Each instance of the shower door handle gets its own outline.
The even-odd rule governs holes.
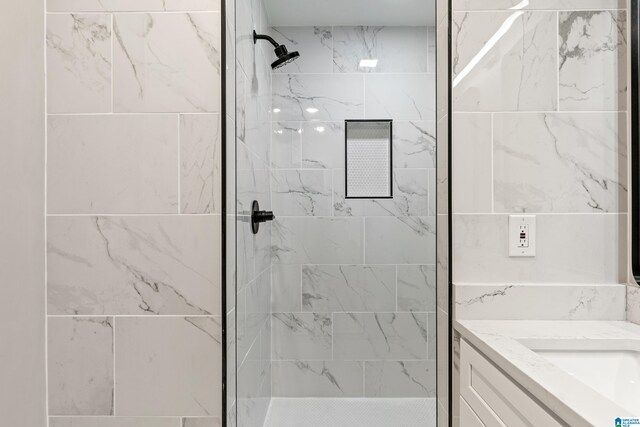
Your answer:
[[[275,220],[275,216],[272,211],[264,211],[260,210],[259,204],[255,199],[252,204],[251,213],[251,222],[252,230],[253,234],[257,234],[259,230],[259,224],[262,223]]]

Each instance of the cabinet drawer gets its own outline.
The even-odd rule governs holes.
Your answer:
[[[499,370],[488,360],[464,339],[461,341],[460,370],[460,394],[468,404],[470,408],[487,427],[535,427],[540,426],[551,427],[562,426],[546,409],[541,406],[525,391]]]
[[[463,397],[460,397],[460,427],[486,427],[478,417],[473,411]]]

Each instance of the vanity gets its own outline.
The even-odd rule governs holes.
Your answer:
[[[463,320],[458,320],[455,327],[460,336],[460,362],[459,383],[460,427],[500,426],[543,426],[547,427],[564,426],[615,426],[615,418],[640,418],[640,325],[622,321]]]

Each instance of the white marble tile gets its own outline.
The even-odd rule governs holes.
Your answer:
[[[108,217],[49,217],[47,222],[48,256],[48,314],[95,314],[142,315],[165,314],[173,315],[188,314],[218,314],[220,310],[220,270],[219,259],[220,219],[214,216]]]
[[[49,427],[177,427],[178,419],[165,417],[116,417],[112,416],[106,417],[98,417],[94,416],[88,417],[74,416],[76,417],[49,417]]]
[[[509,258],[508,253],[508,215],[453,215],[453,256],[456,261],[453,265],[454,283],[505,283],[510,284],[529,283],[600,284],[623,283],[627,281],[626,241],[627,215],[608,214],[544,215],[538,214],[536,219],[537,245],[537,256],[532,258]]]
[[[367,217],[365,221],[365,263],[370,264],[435,264],[435,217]],[[390,245],[389,242],[402,242],[402,244]]]
[[[537,285],[493,285],[457,284],[455,290],[456,319],[464,319],[559,320],[624,320],[626,291],[625,285],[565,285],[559,284]]]
[[[273,389],[274,397],[316,397],[320,398],[335,397],[363,397],[363,363],[356,361],[297,361],[275,361],[273,365]]]
[[[47,16],[47,100],[49,113],[94,113],[111,111],[111,68],[112,64],[111,47],[111,16],[107,14],[53,14]]]
[[[220,418],[216,417],[217,418],[209,417],[186,417],[182,419],[182,427],[221,427],[222,424]]]
[[[452,118],[453,124],[452,158],[453,162],[451,166],[453,175],[452,180],[452,208],[454,213],[490,213],[493,209],[493,167],[492,115],[475,113],[455,113]]]
[[[115,14],[114,19],[114,31],[115,37],[113,59],[114,108],[116,112],[220,112],[220,68],[221,64],[220,49],[220,13],[198,13],[179,13]]]
[[[446,19],[442,19],[438,25],[437,30],[436,72],[437,76],[449,75],[450,71],[449,60],[450,55],[449,48],[449,12],[444,14]],[[436,78],[437,90],[436,97],[437,101],[436,120],[439,121],[447,115],[450,103],[449,94],[449,79]]]
[[[369,74],[365,77],[365,117],[372,119],[419,120],[435,120],[436,94],[436,80],[434,74],[387,74],[381,75]]]
[[[427,359],[427,313],[333,313],[333,340],[334,350],[333,355],[335,360],[380,360],[401,359],[406,360]]]
[[[635,323],[640,325],[640,289],[637,285],[633,284],[628,284],[626,291],[626,317],[627,321]]]
[[[437,73],[437,60],[436,56],[437,42],[437,32],[436,27],[427,27],[427,33],[428,39],[427,43],[428,66],[427,71],[430,73]],[[420,46],[420,49],[424,49],[424,46]]]
[[[397,398],[436,397],[436,364],[434,359],[430,361],[369,361],[365,362],[365,397],[392,397]]]
[[[273,170],[271,176],[271,182],[272,204],[275,215],[279,217],[286,216],[332,216],[332,182],[331,171],[325,170]]]
[[[525,0],[453,0],[452,4],[453,10],[504,10],[508,9],[517,10],[529,9],[562,10],[610,9],[622,9],[626,7],[626,0]]]
[[[350,265],[304,265],[302,269],[302,306],[304,311],[320,312],[353,311],[373,311],[390,312],[395,311],[396,307],[395,297],[396,293],[396,266]]]
[[[627,174],[626,119],[625,114],[611,113],[533,113],[529,114],[495,114],[494,119],[494,159],[495,211],[502,212],[625,212],[627,205]]]
[[[271,147],[271,160],[273,168],[300,168],[302,165],[302,157],[301,136],[303,123],[295,122],[272,122]],[[274,120],[278,115],[274,112]]]
[[[590,111],[613,110],[626,110],[627,98],[627,20],[625,11],[574,11],[559,13],[559,82],[560,86],[559,99],[561,110],[586,110]]]
[[[340,73],[410,72],[417,73],[428,71],[428,64],[429,50],[424,48],[428,45],[428,27],[358,26],[333,28],[333,71]],[[377,60],[377,66],[373,68],[363,68],[359,66],[361,59]]]
[[[436,306],[436,265],[397,265],[397,311],[426,312],[435,312]]]
[[[274,222],[272,249],[274,263],[291,264],[337,264],[341,263],[358,264],[363,262],[363,224],[361,218],[325,218],[277,218]]]
[[[437,231],[436,240],[436,280],[437,284],[436,289],[436,304],[438,308],[449,312],[449,270],[451,267],[449,260],[449,219],[447,214],[440,214],[436,216]]]
[[[272,317],[272,338],[273,342],[272,355],[274,360],[286,360],[290,359],[309,360],[332,359],[332,323],[331,314],[327,313],[275,313]]]
[[[180,165],[181,169],[180,188],[180,197],[181,213],[192,214],[221,213],[221,122],[218,114],[189,114],[181,115],[180,128]]]
[[[140,116],[121,116],[93,115],[89,116],[50,116],[48,120],[48,165],[47,169],[48,203],[48,214],[67,213],[98,214],[119,213],[178,213],[178,169],[179,165],[178,116],[168,115]]]
[[[557,77],[558,71],[557,38],[557,14],[553,12],[506,11],[504,12],[457,12],[452,14],[452,64],[453,92],[452,99],[454,111],[526,111],[555,110],[557,106]]]
[[[393,199],[345,199],[345,174],[344,169],[333,169],[333,184],[334,188],[333,203],[335,216],[429,216],[429,177],[431,169],[394,169],[393,174]]]
[[[243,358],[244,354],[240,352],[241,348],[246,349],[250,348],[256,341],[260,339],[260,335],[265,324],[270,316],[270,298],[271,294],[270,283],[270,272],[266,271],[261,274],[253,281],[246,286],[246,297],[244,310],[239,307],[238,316],[244,315],[244,330],[242,333],[242,339],[246,342],[242,343],[239,338],[239,358]]]
[[[195,11],[199,10],[208,11],[220,11],[220,0],[140,0],[133,2],[129,0],[47,0],[47,11],[52,12],[100,12],[104,11],[113,12],[178,11]]]
[[[116,320],[115,329],[117,344],[115,367],[116,374],[115,403],[119,415],[158,416],[221,416],[221,340],[220,319],[211,317],[181,318],[129,318],[123,317]]]
[[[301,265],[293,264],[274,264],[272,267],[272,282],[273,294],[271,299],[272,307],[272,312],[302,312],[301,267]]]
[[[436,126],[434,121],[394,121],[393,126],[393,163],[395,168],[435,168],[436,164]]]
[[[308,26],[306,27],[274,27],[270,28],[270,35],[279,43],[285,45],[290,52],[297,51],[302,55],[294,61],[281,68],[274,70],[274,73],[333,73],[333,47],[334,43],[331,27]]]
[[[113,395],[114,391],[114,379],[113,360],[114,356],[113,317],[66,318],[49,318],[48,323],[48,398],[50,415],[113,415],[114,411]]]
[[[364,99],[363,76],[352,74],[348,75],[332,74],[274,74],[272,78],[273,90],[273,109],[281,110],[276,116],[278,120],[291,121],[334,121],[361,118],[364,114]]]
[[[302,158],[302,167],[307,168],[344,168],[345,162],[345,137],[344,122],[318,122],[314,121],[301,124]]]
[[[437,173],[436,169],[428,169],[428,210],[427,215],[431,216],[435,216],[437,213],[437,196],[438,186],[437,177]]]

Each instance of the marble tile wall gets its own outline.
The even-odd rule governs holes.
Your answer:
[[[48,0],[46,20],[47,84],[47,217],[48,411],[51,427],[73,427],[220,426],[221,420],[222,365],[221,311],[221,122],[220,117],[221,17],[219,0],[145,1],[141,2]]]
[[[272,232],[272,361],[273,395],[280,397],[436,397],[436,172],[435,27],[278,27],[270,29],[274,39],[301,53],[299,60],[272,73],[273,115],[271,139],[271,202],[276,218]],[[344,194],[344,120],[358,118],[394,119],[394,198],[390,200],[346,200]],[[359,68],[360,59],[378,59],[377,69]]]
[[[236,195],[227,198],[234,201],[237,214],[235,224],[236,246],[236,287],[229,292],[236,296],[235,309],[227,312],[236,319],[236,372],[229,374],[236,378],[235,395],[229,397],[229,409],[228,425],[242,427],[262,427],[271,398],[271,330],[273,321],[270,316],[271,284],[271,257],[272,223],[262,223],[258,234],[252,234],[250,220],[251,205],[254,200],[258,201],[262,210],[272,210],[272,199],[270,179],[271,146],[270,142],[271,122],[271,98],[272,88],[270,64],[273,56],[272,46],[265,42],[254,44],[252,34],[254,29],[260,34],[268,31],[265,5],[261,0],[235,0],[234,20],[228,15],[233,28],[227,44],[228,53],[230,43],[235,57],[227,61],[235,67],[235,72],[228,70],[235,80],[235,88],[230,87],[229,98],[235,93],[235,106],[228,105],[228,112],[235,111],[234,141],[236,156]]]

